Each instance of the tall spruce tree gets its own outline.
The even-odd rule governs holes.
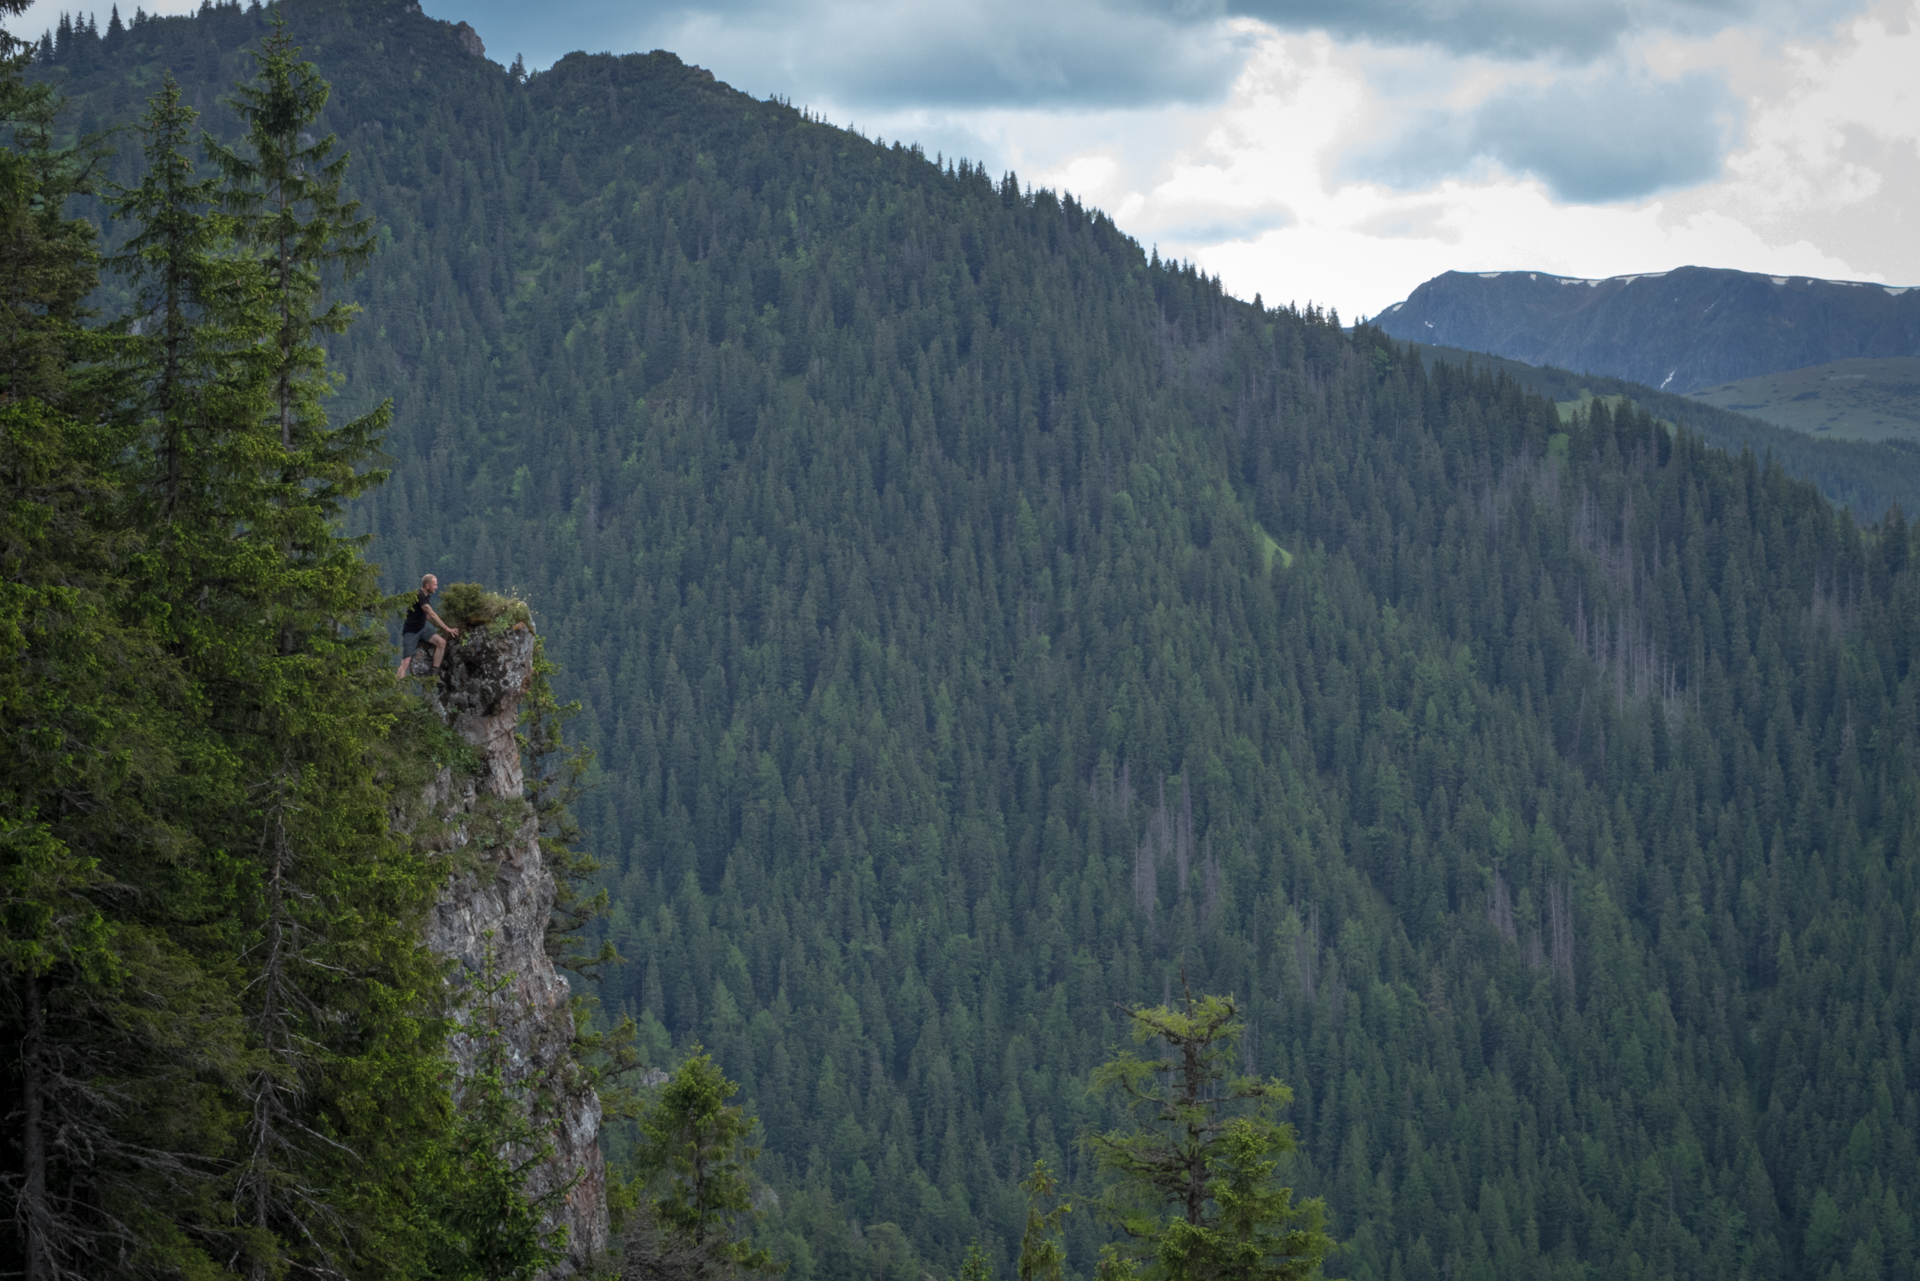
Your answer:
[[[342,505],[381,477],[369,468],[387,407],[332,427],[322,403],[332,389],[320,340],[346,328],[354,309],[325,297],[329,274],[356,269],[370,250],[364,219],[342,194],[346,160],[329,134],[314,139],[328,87],[278,27],[256,55],[256,76],[231,101],[244,130],[237,147],[205,139],[253,286],[223,299],[221,319],[246,354],[247,392],[233,403],[258,415],[220,422],[254,466],[229,478],[242,497],[219,530],[245,552],[247,618],[235,620],[217,653],[217,714],[241,768],[232,835],[248,859],[245,1015],[259,1059],[245,1086],[246,1138],[234,1199],[248,1232],[245,1271],[259,1278],[295,1269],[368,1267],[405,1228],[407,1208],[384,1177],[430,1129],[438,1082],[418,1015],[431,998],[434,968],[416,939],[429,885],[421,865],[395,856],[373,758],[386,729],[383,637],[370,628],[381,602],[369,568],[335,526]],[[383,1123],[412,1107],[414,1126]]]
[[[98,352],[99,336],[84,329],[85,300],[96,284],[98,255],[92,223],[69,215],[68,200],[90,191],[99,148],[93,141],[62,147],[55,138],[62,100],[50,85],[27,78],[31,47],[0,31],[0,126],[10,137],[0,181],[0,313],[0,384],[10,398],[32,397],[46,403],[71,407],[71,381],[88,370],[88,356]],[[0,0],[0,14],[13,15],[24,7],[15,0]]]
[[[51,145],[60,102],[43,86],[24,84],[25,49],[9,39],[0,66],[0,111],[12,132],[0,158],[0,548],[0,956],[0,1043],[7,1043],[4,1182],[11,1229],[0,1241],[0,1269],[37,1280],[153,1267],[193,1272],[219,1228],[215,1188],[224,1142],[221,1085],[233,1079],[241,1048],[229,990],[195,956],[195,935],[219,899],[221,878],[194,864],[191,841],[168,802],[182,771],[184,672],[156,635],[137,569],[143,542],[123,470],[139,446],[134,421],[113,403],[112,338],[83,328],[81,303],[96,281],[92,226],[67,214],[67,200],[86,190],[90,156]]]
[[[140,122],[144,175],[135,187],[114,193],[109,205],[116,217],[133,228],[111,265],[133,285],[135,341],[129,345],[155,459],[147,489],[160,523],[174,519],[185,500],[199,517],[215,476],[222,473],[216,450],[226,434],[219,425],[239,418],[220,393],[233,388],[249,335],[230,332],[238,295],[255,286],[245,261],[233,252],[235,219],[219,209],[220,179],[201,173],[191,153],[198,113],[183,102],[178,84],[168,74]],[[190,478],[196,482],[194,495],[182,497]]]
[[[120,261],[135,286],[142,331],[131,352],[146,450],[140,484],[150,536],[147,589],[167,604],[162,628],[200,695],[204,723],[190,788],[178,798],[198,838],[236,869],[226,914],[233,997],[247,1029],[244,1079],[236,1085],[227,1264],[257,1277],[316,1268],[366,1274],[411,1269],[420,1241],[405,1179],[421,1177],[442,1118],[434,964],[417,942],[429,876],[386,832],[385,790],[372,776],[388,728],[380,637],[370,626],[382,602],[356,546],[335,528],[341,504],[380,478],[368,465],[386,410],[331,428],[322,401],[331,388],[319,336],[340,332],[353,313],[323,298],[326,271],[357,265],[364,244],[341,192],[345,160],[309,137],[326,88],[280,32],[259,53],[257,78],[234,101],[246,131],[236,149],[203,138],[217,175],[203,179],[184,149],[194,118],[168,83],[144,119],[146,176],[116,204],[137,226]]]
[[[1061,1281],[1066,1255],[1060,1236],[1061,1222],[1073,1207],[1070,1201],[1061,1200],[1054,1204],[1059,1194],[1058,1182],[1045,1160],[1037,1160],[1027,1179],[1020,1185],[1027,1198],[1026,1218],[1021,1238],[1016,1275],[1019,1281]]]
[[[1233,999],[1188,992],[1179,1006],[1132,1007],[1125,1010],[1136,1043],[1160,1042],[1164,1054],[1151,1060],[1123,1050],[1093,1073],[1094,1089],[1114,1094],[1131,1125],[1089,1137],[1095,1158],[1115,1179],[1106,1211],[1131,1245],[1130,1257],[1152,1281],[1292,1281],[1314,1275],[1333,1243],[1324,1230],[1324,1205],[1316,1199],[1294,1205],[1291,1190],[1273,1182],[1278,1160],[1296,1146],[1291,1128],[1276,1116],[1292,1097],[1286,1085],[1233,1071],[1243,1028]]]
[[[746,1142],[756,1123],[742,1107],[727,1102],[739,1089],[696,1045],[641,1117],[640,1171],[655,1191],[643,1223],[629,1237],[627,1263],[629,1274],[652,1281],[719,1281],[742,1274],[780,1272],[768,1250],[750,1245],[740,1234],[741,1220],[754,1216],[753,1197],[748,1175],[761,1150]]]

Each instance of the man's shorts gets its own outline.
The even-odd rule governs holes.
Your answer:
[[[418,632],[403,632],[401,639],[402,655],[403,659],[411,658],[422,643],[437,634],[437,629],[430,624]]]

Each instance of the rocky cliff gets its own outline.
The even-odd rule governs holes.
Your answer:
[[[1920,356],[1920,289],[1682,266],[1672,271],[1591,280],[1534,272],[1446,273],[1427,282],[1373,319],[1394,338],[1485,352],[1532,364],[1621,377],[1677,394],[1758,375],[1861,357]]]
[[[551,963],[543,941],[557,890],[541,854],[536,818],[524,796],[521,756],[514,736],[520,707],[533,675],[535,636],[524,624],[498,635],[471,631],[448,651],[445,670],[429,694],[441,717],[478,755],[477,769],[442,769],[426,788],[424,810],[457,867],[427,923],[428,945],[472,974],[480,969],[490,944],[496,971],[514,975],[505,1033],[512,1050],[508,1079],[551,1101],[559,1120],[555,1154],[533,1179],[529,1191],[538,1196],[579,1175],[557,1218],[569,1228],[570,1261],[555,1273],[563,1276],[586,1270],[609,1246],[605,1166],[598,1144],[601,1110],[597,1094],[581,1077],[569,1053],[574,1031],[567,983]],[[457,1033],[450,1044],[462,1075],[469,1073],[475,1046]]]

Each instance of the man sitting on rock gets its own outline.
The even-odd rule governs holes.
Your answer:
[[[459,636],[459,630],[444,622],[433,608],[431,602],[438,589],[437,577],[430,573],[423,576],[420,591],[403,624],[401,640],[402,656],[396,676],[396,683],[405,677],[416,652],[423,641],[430,642],[433,657],[432,666],[435,671],[439,671],[445,651],[448,636]]]

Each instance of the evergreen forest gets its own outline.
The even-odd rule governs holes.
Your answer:
[[[758,1236],[796,1281],[937,1276],[1010,1274],[1029,1208],[1020,1183],[1043,1160],[1076,1207],[1098,1200],[1102,1175],[1086,1136],[1115,1129],[1116,1104],[1088,1087],[1127,1032],[1120,1004],[1164,1003],[1184,985],[1237,1002],[1244,1069],[1291,1087],[1288,1184],[1327,1203],[1328,1274],[1372,1281],[1615,1277],[1920,1278],[1920,575],[1913,531],[1869,455],[1728,453],[1722,428],[1598,398],[1572,416],[1489,365],[1432,358],[1314,306],[1239,300],[1068,196],[740,93],[670,54],[570,56],[537,75],[501,66],[402,0],[290,0],[60,30],[38,46],[33,76],[68,95],[62,138],[137,121],[166,75],[221,139],[240,129],[222,107],[276,18],[334,87],[317,127],[338,136],[374,252],[335,293],[363,311],[325,342],[342,423],[390,406],[380,484],[339,499],[391,593],[427,572],[513,591],[531,603],[593,767],[576,811],[609,903],[587,930],[619,952],[596,991],[608,1018],[632,1016],[650,1064],[710,1054],[758,1125]],[[1080,1207],[1062,1219],[1068,1276],[1089,1277],[1112,1228]],[[146,170],[136,136],[108,136],[99,177],[132,188]],[[129,284],[111,277],[92,295],[98,326],[129,312]],[[68,203],[121,238],[101,196]],[[623,1161],[640,1139],[615,1126],[607,1147]]]

